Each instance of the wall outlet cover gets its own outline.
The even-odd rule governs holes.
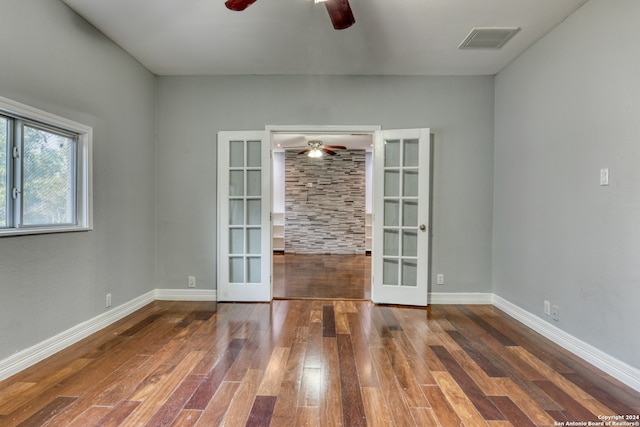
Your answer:
[[[544,314],[549,316],[551,313],[551,306],[549,301],[545,300],[544,303]]]

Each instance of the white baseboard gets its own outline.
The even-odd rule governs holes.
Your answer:
[[[510,302],[494,294],[494,300],[493,304],[498,308],[535,331],[603,371],[624,383],[630,387],[640,392],[640,370],[629,365],[586,343]]]
[[[155,300],[208,301],[216,301],[216,291],[200,289],[156,289],[123,304],[22,351],[0,361],[0,380],[5,379],[52,355],[123,318]],[[633,367],[580,340],[510,302],[492,293],[429,293],[429,304],[492,304],[509,315],[542,335],[634,389],[640,392],[640,370]]]
[[[155,289],[155,299],[158,300],[181,301],[216,301],[217,297],[216,290],[202,289]]]
[[[429,293],[428,300],[428,304],[466,304],[470,305],[485,304],[493,304],[493,293]]]
[[[21,351],[3,360],[0,360],[0,380],[5,379],[64,349],[69,346],[110,325],[150,303],[154,301],[155,297],[155,292],[151,291],[95,317],[79,324],[31,347]]]
[[[110,325],[150,303],[156,300],[199,301],[216,301],[216,290],[192,289],[156,289],[145,294],[73,327],[20,352],[0,361],[0,380],[5,379],[25,369],[100,330]]]

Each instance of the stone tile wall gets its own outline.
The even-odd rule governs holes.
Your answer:
[[[285,155],[285,252],[307,254],[365,254],[365,197],[366,191],[365,150],[337,150],[337,154],[333,156],[324,155],[319,158],[311,158],[305,155],[299,155],[294,151],[287,151]]]

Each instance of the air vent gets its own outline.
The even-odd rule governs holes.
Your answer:
[[[458,49],[499,49],[521,29],[514,26],[514,28],[474,28],[460,45]]]

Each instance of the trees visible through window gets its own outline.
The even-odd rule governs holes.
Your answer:
[[[6,109],[0,109],[0,235],[68,231],[91,228],[90,186],[91,182],[90,157],[91,129],[44,113],[45,122],[35,120],[37,111],[13,102],[9,104],[27,113],[25,117]],[[6,100],[0,99],[1,108]]]
[[[23,125],[23,149],[22,224],[25,225],[62,224],[75,224],[75,166],[76,136],[68,136],[48,130],[40,129],[27,125]]]

